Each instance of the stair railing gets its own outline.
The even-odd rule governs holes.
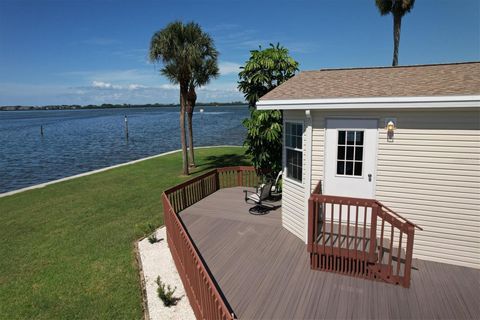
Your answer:
[[[309,199],[309,214],[307,250],[310,254],[312,269],[316,269],[370,279],[380,279],[387,282],[409,287],[411,275],[414,234],[415,228],[422,229],[410,221],[402,217],[380,202],[372,199],[332,196],[321,194],[321,184],[319,183]]]

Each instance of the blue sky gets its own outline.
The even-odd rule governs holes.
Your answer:
[[[223,101],[242,100],[242,96],[236,89],[238,69],[249,57],[249,50],[279,42],[290,50],[291,55],[299,62],[301,70],[341,67],[385,66],[391,65],[393,45],[391,16],[380,16],[372,0],[314,1],[234,1],[230,0],[206,1],[135,1],[79,0],[47,1],[0,0],[0,105],[90,104],[109,103],[178,103],[178,89],[158,74],[160,67],[147,63],[147,52],[152,34],[173,20],[196,21],[212,36],[220,53],[219,61],[221,76],[199,91],[199,101]],[[400,65],[454,62],[480,60],[480,0],[417,0],[414,10],[403,18],[399,60]]]

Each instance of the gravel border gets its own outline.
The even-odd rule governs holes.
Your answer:
[[[166,228],[163,226],[155,231],[159,242],[152,244],[145,238],[138,241],[137,244],[139,260],[139,269],[142,285],[142,290],[145,295],[144,299],[146,303],[145,317],[154,320],[174,319],[183,320],[195,319],[195,316],[185,292],[184,288],[170,252],[166,238]],[[177,287],[174,297],[181,298],[175,306],[165,307],[163,303],[158,296],[157,291],[158,286],[155,281],[159,275],[163,282],[172,287]]]

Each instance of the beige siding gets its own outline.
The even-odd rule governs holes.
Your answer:
[[[304,209],[305,205],[304,200],[304,189],[296,184],[292,183],[287,180],[284,180],[283,190],[282,205],[282,225],[288,230],[298,237],[303,240],[305,236],[304,213]]]
[[[305,153],[307,140],[305,134],[305,129],[306,125],[304,122],[303,148],[304,152],[303,157],[303,164],[302,183],[294,182],[285,177],[284,176],[283,183],[282,210],[282,225],[288,230],[301,239],[305,240],[306,229],[305,218],[306,207],[305,206],[305,188],[304,183],[306,180],[307,159]],[[305,121],[305,117],[303,112],[291,111],[284,111],[284,121],[294,120],[295,121]],[[284,150],[283,160],[286,159]]]
[[[323,179],[323,170],[324,154],[325,124],[325,118],[320,114],[312,111],[312,186],[312,190],[317,186],[318,182]]]
[[[382,111],[376,110],[367,111],[339,112],[317,111],[313,113],[312,170],[312,186],[323,178],[323,150],[325,126],[325,119],[329,117],[376,118],[380,119],[376,181],[376,198],[400,214],[423,227],[425,231],[416,231],[414,255],[419,258],[473,267],[480,268],[480,145],[479,110],[449,110]],[[383,127],[386,118],[396,118],[398,124],[393,142],[387,141],[386,131]]]

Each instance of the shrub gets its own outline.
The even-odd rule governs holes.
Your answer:
[[[157,243],[155,242],[159,242],[159,239],[157,238],[155,233],[153,233],[149,236],[148,237],[148,241],[152,244]]]
[[[157,290],[159,298],[162,300],[165,306],[169,307],[177,304],[180,299],[181,298],[174,297],[173,295],[176,289],[176,287],[172,290],[170,285],[165,285],[161,280],[160,276],[158,276],[156,282],[158,286]]]
[[[158,239],[156,235],[156,227],[153,225],[149,223],[148,224],[147,229],[144,233],[145,235],[149,234],[148,239],[148,241],[152,244],[156,243],[163,240],[163,237],[162,239]]]
[[[277,110],[258,110],[255,108],[258,99],[276,87],[295,75],[298,70],[298,62],[291,57],[288,50],[279,44],[275,45],[271,44],[269,48],[265,49],[252,50],[250,58],[241,69],[239,76],[238,89],[244,94],[245,100],[249,103],[250,111],[250,118],[244,120],[243,124],[247,129],[247,133],[244,145],[248,147],[246,154],[252,157],[252,164],[256,168],[258,173],[272,172],[274,175],[282,169],[282,131],[283,115],[281,111]]]

